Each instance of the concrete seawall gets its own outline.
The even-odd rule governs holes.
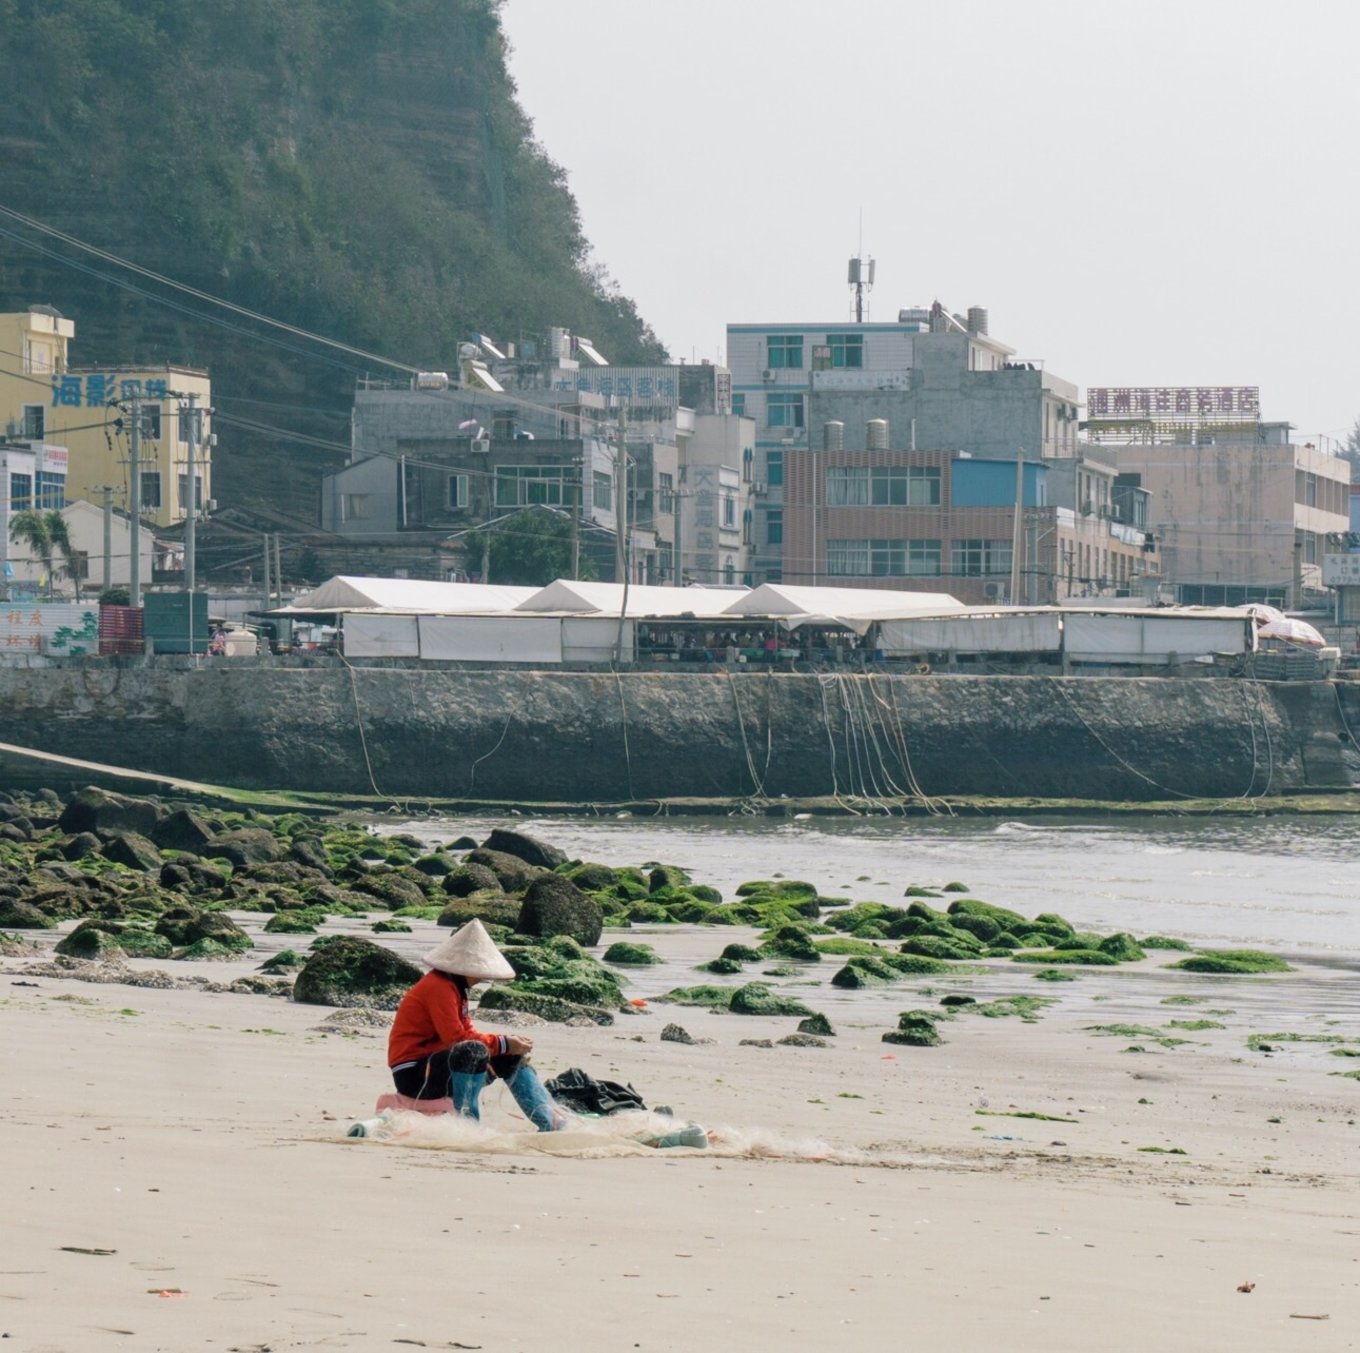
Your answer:
[[[574,802],[650,797],[979,795],[1126,800],[1255,796],[1360,786],[1360,756],[1346,726],[1360,730],[1360,690],[1330,683],[1264,683],[1230,679],[1078,678],[760,673],[540,672],[241,665],[226,662],[195,670],[154,666],[75,665],[38,670],[0,669],[0,742],[247,788],[294,788],[336,793]]]

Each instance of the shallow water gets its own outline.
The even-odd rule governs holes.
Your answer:
[[[1339,960],[1360,960],[1360,906],[1354,865],[1360,857],[1360,818],[1043,819],[1036,821],[877,818],[786,820],[738,817],[702,818],[549,819],[482,817],[375,823],[382,832],[405,831],[433,844],[467,834],[481,839],[495,825],[526,831],[560,847],[572,857],[620,865],[659,859],[688,869],[695,881],[714,885],[730,896],[741,881],[778,875],[812,881],[823,894],[900,904],[905,886],[964,881],[974,896],[1029,914],[1055,910],[1083,928],[1176,936],[1197,944],[1264,948]]]

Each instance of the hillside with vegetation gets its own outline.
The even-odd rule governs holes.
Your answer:
[[[562,170],[543,153],[516,99],[496,0],[1,0],[0,203],[154,271],[262,313],[420,368],[449,369],[471,330],[510,340],[560,324],[592,337],[617,362],[662,357],[657,338],[593,260]],[[243,318],[232,329],[201,318],[210,307],[142,279],[131,279],[175,309],[106,280],[128,273],[0,218],[0,310],[48,302],[77,323],[73,361],[81,365],[174,361],[209,368],[221,412],[344,444],[355,377],[393,374],[355,357],[274,335]],[[215,494],[226,505],[272,507],[313,522],[319,475],[339,463],[336,453],[221,423]]]

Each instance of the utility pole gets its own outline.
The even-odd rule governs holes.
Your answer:
[[[1012,560],[1009,599],[1011,605],[1019,605],[1019,588],[1023,537],[1022,532],[1022,523],[1024,476],[1024,455],[1023,448],[1017,448],[1016,467],[1015,502],[1013,523]]]
[[[140,517],[142,488],[141,471],[142,403],[139,393],[131,396],[130,480],[131,498],[129,518],[130,534],[130,605],[137,608],[141,605]]]
[[[575,472],[572,493],[572,508],[570,520],[571,533],[570,538],[570,575],[572,579],[580,579],[580,523],[583,493],[583,473],[584,455],[580,454],[575,460]]]
[[[280,533],[275,532],[273,536],[274,561],[273,582],[279,606],[283,604],[283,589],[281,559],[281,540]]]
[[[187,510],[185,520],[185,571],[188,617],[188,651],[191,656],[194,652],[194,605],[196,558],[196,478],[197,394],[190,393],[187,407],[180,405],[178,417],[188,419],[186,431],[186,458]]]
[[[684,494],[678,491],[672,495],[674,526],[674,556],[672,585],[678,587],[683,586],[683,556],[682,515]]]
[[[616,569],[616,581],[623,583],[627,582],[626,534],[628,529],[626,491],[627,478],[626,461],[626,412],[621,401],[618,412],[617,445],[615,463]]]
[[[103,590],[107,592],[111,588],[112,564],[112,486],[101,487],[103,495]]]
[[[271,548],[270,535],[266,531],[263,538],[264,545],[263,552],[263,572],[262,579],[264,604],[263,608],[266,612],[272,608],[271,561]]]

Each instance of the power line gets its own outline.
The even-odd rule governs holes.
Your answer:
[[[380,365],[415,374],[418,369],[270,317],[152,271],[110,252],[89,244],[10,208],[0,205],[0,214],[91,255],[196,298],[258,322]],[[23,244],[29,243],[11,232],[3,233]],[[71,260],[63,260],[60,255],[53,255],[59,260],[78,266]]]

